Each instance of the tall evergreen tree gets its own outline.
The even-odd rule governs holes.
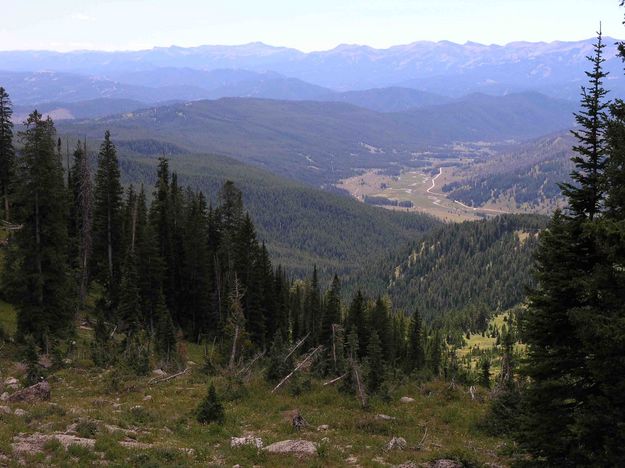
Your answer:
[[[100,149],[98,157],[98,166],[95,181],[93,219],[93,255],[94,273],[99,281],[104,285],[106,293],[103,306],[107,313],[112,314],[117,305],[120,277],[120,264],[123,253],[122,244],[122,225],[123,221],[122,208],[122,199],[123,193],[120,181],[120,173],[116,150],[111,138],[110,132],[106,131]]]
[[[384,357],[380,339],[376,330],[372,330],[369,340],[367,351],[368,375],[367,384],[369,391],[374,393],[378,391],[384,379]]]
[[[425,356],[423,344],[422,323],[418,309],[417,308],[411,318],[409,332],[408,355],[408,370],[420,370],[424,367],[425,361]]]
[[[340,282],[338,276],[334,275],[330,288],[327,292],[322,323],[321,338],[321,343],[329,349],[332,349],[333,341],[335,335],[333,331],[333,327],[342,323],[341,310],[341,301]]]
[[[70,236],[74,247],[71,251],[72,258],[76,270],[79,290],[79,304],[83,305],[86,298],[90,275],[90,264],[92,249],[93,195],[91,173],[85,144],[78,141],[73,156],[73,164],[68,175],[70,193],[72,200],[70,207]]]
[[[359,289],[351,302],[347,319],[347,325],[350,330],[355,332],[358,339],[357,341],[359,346],[361,357],[365,355],[366,353],[370,331],[369,323],[364,296]]]
[[[575,170],[570,174],[575,184],[567,183],[561,184],[563,194],[567,197],[572,214],[577,217],[587,217],[592,220],[602,207],[604,195],[603,175],[606,163],[606,147],[605,136],[607,121],[606,110],[610,104],[605,100],[607,92],[603,86],[603,81],[609,74],[603,70],[604,57],[603,52],[605,45],[602,40],[602,35],[600,30],[594,48],[594,55],[587,58],[592,63],[592,70],[585,73],[589,79],[589,87],[582,87],[581,111],[574,115],[580,129],[571,131],[579,143],[572,149],[578,154],[571,159],[575,165]]]
[[[13,181],[15,174],[15,152],[13,144],[13,125],[11,117],[13,112],[9,96],[3,87],[0,87],[0,195],[2,198],[3,219],[7,221],[11,221],[10,208],[10,193],[12,189]]]
[[[18,336],[32,335],[39,344],[48,346],[50,339],[66,337],[73,331],[74,305],[74,292],[67,257],[68,233],[68,198],[64,183],[63,169],[55,151],[55,131],[53,123],[49,118],[45,120],[35,110],[25,122],[25,131],[19,134],[24,146],[17,170],[19,181],[14,198],[14,217],[23,227],[17,231],[8,253],[7,264],[4,272],[6,289],[18,312]]]

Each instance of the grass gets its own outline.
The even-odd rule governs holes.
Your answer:
[[[399,464],[407,461],[422,462],[440,458],[463,460],[469,466],[480,466],[487,463],[507,464],[507,458],[499,453],[504,441],[484,435],[477,427],[487,408],[487,394],[482,390],[481,398],[473,400],[462,386],[451,388],[443,380],[421,384],[408,380],[397,383],[392,389],[390,402],[372,397],[370,408],[362,409],[354,396],[340,392],[336,386],[324,386],[321,380],[311,378],[311,388],[294,397],[287,386],[272,394],[272,386],[262,378],[262,368],[256,367],[253,373],[244,383],[244,391],[232,394],[226,376],[209,377],[200,372],[203,350],[201,346],[188,344],[188,358],[195,363],[187,374],[164,383],[150,384],[151,377],[126,377],[120,391],[110,391],[107,382],[112,371],[95,368],[80,349],[68,368],[57,371],[49,377],[52,389],[52,401],[26,405],[11,405],[27,410],[27,417],[0,414],[0,453],[18,463],[11,446],[15,436],[21,434],[65,432],[72,424],[77,435],[95,440],[93,448],[72,445],[67,448],[53,440],[46,442],[42,453],[36,453],[21,459],[27,465],[44,464],[53,466],[86,465],[105,463],[115,466],[202,466],[219,464],[232,465],[292,466],[297,463],[307,466],[344,466],[348,457],[356,457],[360,466],[378,466],[382,463]],[[266,445],[280,440],[301,438],[318,443],[318,455],[300,461],[288,455],[273,455],[250,447],[230,448],[230,437],[248,435],[260,436]],[[195,418],[196,407],[207,391],[209,381],[213,382],[224,402],[226,417],[225,425],[200,425]],[[3,378],[8,375],[19,377],[19,370],[8,351],[4,350],[0,352],[0,366]],[[296,433],[283,414],[297,408],[311,426]],[[409,445],[405,451],[384,451],[384,446],[394,436],[404,437]],[[0,319],[3,324],[15,324],[14,314],[8,304],[0,309]],[[416,401],[405,405],[398,401],[403,396],[412,396]],[[397,418],[387,421],[375,417],[381,413]],[[80,343],[85,346],[86,330],[81,330]],[[316,431],[322,423],[330,426],[328,431]]]

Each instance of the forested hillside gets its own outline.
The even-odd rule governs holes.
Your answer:
[[[225,180],[233,180],[242,191],[245,204],[257,226],[259,238],[267,243],[275,263],[284,265],[291,274],[298,276],[309,273],[311,265],[316,264],[324,279],[335,273],[350,276],[373,256],[381,255],[394,245],[403,245],[433,228],[439,226],[440,222],[428,216],[414,213],[395,212],[368,206],[348,197],[327,192],[276,176],[265,171],[224,156],[177,154],[170,161],[171,168],[177,172],[179,183],[184,186],[189,185],[202,191],[210,201],[216,202],[218,192]],[[120,159],[124,184],[145,182],[149,186],[153,184],[157,158],[137,155]]]
[[[431,151],[435,145],[450,145],[458,141],[494,141],[538,137],[546,132],[560,130],[571,125],[573,104],[534,93],[525,93],[500,97],[476,95],[447,104],[394,113],[381,113],[339,102],[285,101],[233,98],[210,101],[198,101],[151,108],[93,120],[62,122],[58,127],[63,133],[97,138],[107,127],[118,141],[151,139],[171,143],[192,152],[223,154],[269,170],[277,174],[316,185],[326,185],[355,174],[365,168],[382,168],[400,165],[408,167],[423,164],[416,153]],[[453,151],[448,147],[444,156]]]
[[[526,143],[519,148],[506,151],[482,163],[463,168],[457,171],[455,175],[458,179],[443,186],[442,191],[448,193],[450,197],[471,206],[482,206],[487,203],[501,203],[504,208],[549,213],[562,204],[563,198],[558,184],[569,176],[573,166],[570,160],[573,137],[567,133],[546,137]]]
[[[411,313],[415,307],[424,318],[464,330],[483,331],[492,312],[505,310],[522,302],[525,295],[526,288],[532,284],[531,270],[533,254],[537,246],[538,234],[546,226],[547,218],[533,215],[504,215],[488,220],[446,225],[438,228],[382,262],[382,266],[372,269],[378,274],[376,289],[388,293],[394,305]]]

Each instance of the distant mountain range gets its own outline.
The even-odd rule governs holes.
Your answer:
[[[63,53],[44,51],[0,51],[0,70],[24,72],[49,71],[78,74],[112,81],[121,85],[164,89],[166,93],[159,101],[170,99],[193,99],[198,90],[212,90],[258,80],[260,74],[264,82],[281,77],[299,80],[312,86],[328,88],[334,91],[348,91],[397,86],[455,97],[474,92],[501,94],[531,90],[567,99],[577,98],[580,85],[585,82],[584,70],[589,67],[586,58],[592,51],[593,39],[572,42],[517,42],[504,45],[487,45],[472,43],[458,44],[446,41],[436,42],[423,41],[381,49],[357,45],[342,45],[327,51],[304,53],[297,50],[258,43],[236,46],[167,47],[140,51],[109,52],[83,51]],[[611,73],[607,86],[619,92],[625,90],[622,62],[616,57],[615,38],[604,38],[607,46],[605,50],[605,69]],[[232,96],[274,97],[286,100],[286,96],[262,96],[247,84],[236,94],[217,93],[215,97]],[[185,88],[184,95],[171,96],[177,87]],[[307,97],[294,93],[300,98],[311,99],[311,88]],[[138,96],[116,96],[136,99]],[[200,92],[202,98],[211,98]]]
[[[365,168],[381,168],[399,166],[423,166],[424,158],[451,157],[454,142],[518,140],[530,138],[572,127],[574,103],[534,93],[520,93],[500,97],[475,94],[443,104],[398,112],[380,113],[342,102],[284,101],[250,98],[228,98],[198,101],[151,107],[94,119],[59,122],[60,131],[70,135],[100,138],[105,129],[110,129],[115,139],[125,143],[135,141],[133,151],[140,154],[211,153],[226,155],[267,169],[280,175],[322,186],[352,175]],[[425,151],[430,156],[418,156]]]

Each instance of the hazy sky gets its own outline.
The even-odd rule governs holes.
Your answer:
[[[468,40],[485,43],[505,43],[518,40],[541,41],[582,39],[593,36],[601,20],[605,35],[625,37],[622,21],[625,8],[619,8],[617,0],[193,0],[1,0],[0,50],[47,49],[61,50],[86,49],[125,50],[174,45],[191,46],[206,44],[239,44],[256,41],[297,48],[305,51],[328,49],[342,43],[355,43],[381,47],[421,40],[449,40],[462,43]]]

